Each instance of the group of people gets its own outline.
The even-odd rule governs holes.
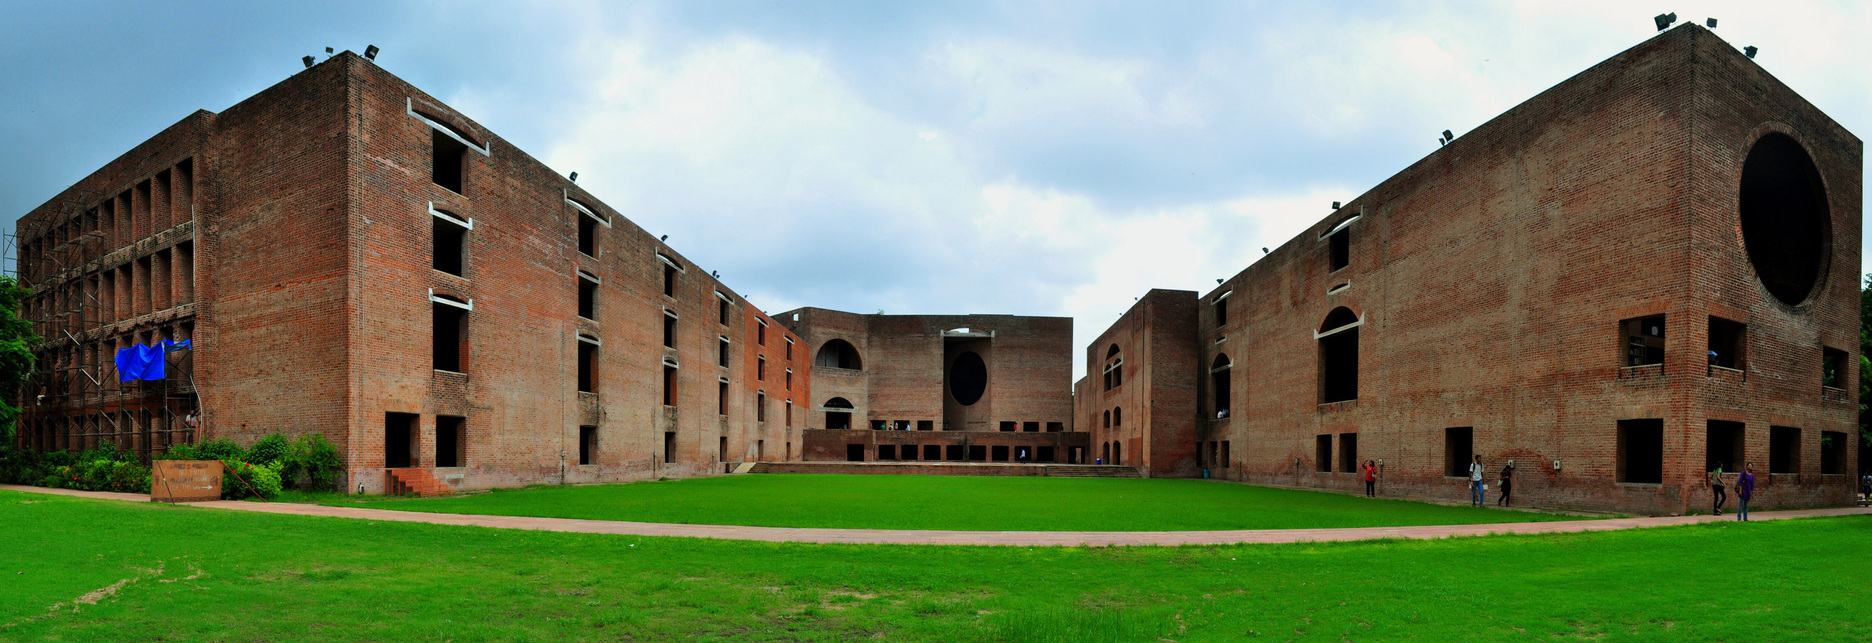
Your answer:
[[[1748,521],[1749,504],[1755,491],[1755,479],[1752,462],[1745,464],[1744,469],[1735,476],[1734,484],[1738,503],[1736,515],[1738,521]],[[1717,463],[1716,467],[1708,473],[1708,483],[1712,491],[1713,501],[1713,511],[1715,515],[1722,515],[1724,506],[1727,501],[1727,482],[1721,463]]]
[[[1485,504],[1486,485],[1484,481],[1484,470],[1480,456],[1475,456],[1469,468],[1472,506],[1480,507]],[[1501,471],[1498,480],[1499,489],[1498,506],[1507,506],[1511,505],[1512,481],[1515,465],[1511,459]],[[1363,478],[1367,497],[1375,497],[1375,486],[1378,475],[1378,468],[1375,460],[1368,460],[1363,466]]]

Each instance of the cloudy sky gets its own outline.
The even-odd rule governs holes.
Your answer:
[[[1205,291],[1318,218],[1435,149],[1440,130],[1464,132],[1548,87],[1655,34],[1650,16],[1673,11],[1686,21],[1720,18],[1717,34],[1735,44],[1760,46],[1759,63],[1862,138],[1872,123],[1872,3],[1746,2],[1288,2],[852,3],[780,2],[364,3],[322,0],[292,3],[0,3],[0,211],[18,217],[132,146],[199,108],[219,111],[301,69],[301,55],[379,45],[379,64],[439,97],[561,172],[580,171],[581,184],[772,312],[803,305],[887,313],[1002,313],[1073,316],[1081,346],[1151,286]]]

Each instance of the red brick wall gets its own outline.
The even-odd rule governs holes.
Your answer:
[[[1103,458],[1114,443],[1123,445],[1108,463],[1135,466],[1148,477],[1191,477],[1200,475],[1195,463],[1195,352],[1195,292],[1152,289],[1087,347],[1087,375],[1076,387],[1078,398],[1076,423],[1091,435],[1092,458]],[[1107,358],[1112,347],[1117,345],[1123,374],[1120,385],[1107,391],[1104,384],[1105,367],[1113,361]],[[1116,412],[1119,419],[1107,428],[1107,414]]]

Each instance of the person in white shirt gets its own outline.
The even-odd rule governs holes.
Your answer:
[[[1472,506],[1479,507],[1484,505],[1483,466],[1480,455],[1475,455],[1470,466],[1471,494]]]

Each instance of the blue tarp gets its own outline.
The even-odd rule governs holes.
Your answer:
[[[115,361],[119,375],[120,381],[145,380],[163,380],[166,376],[166,353],[175,351],[192,349],[191,341],[186,340],[179,342],[164,340],[158,345],[146,346],[141,344],[118,350]]]

